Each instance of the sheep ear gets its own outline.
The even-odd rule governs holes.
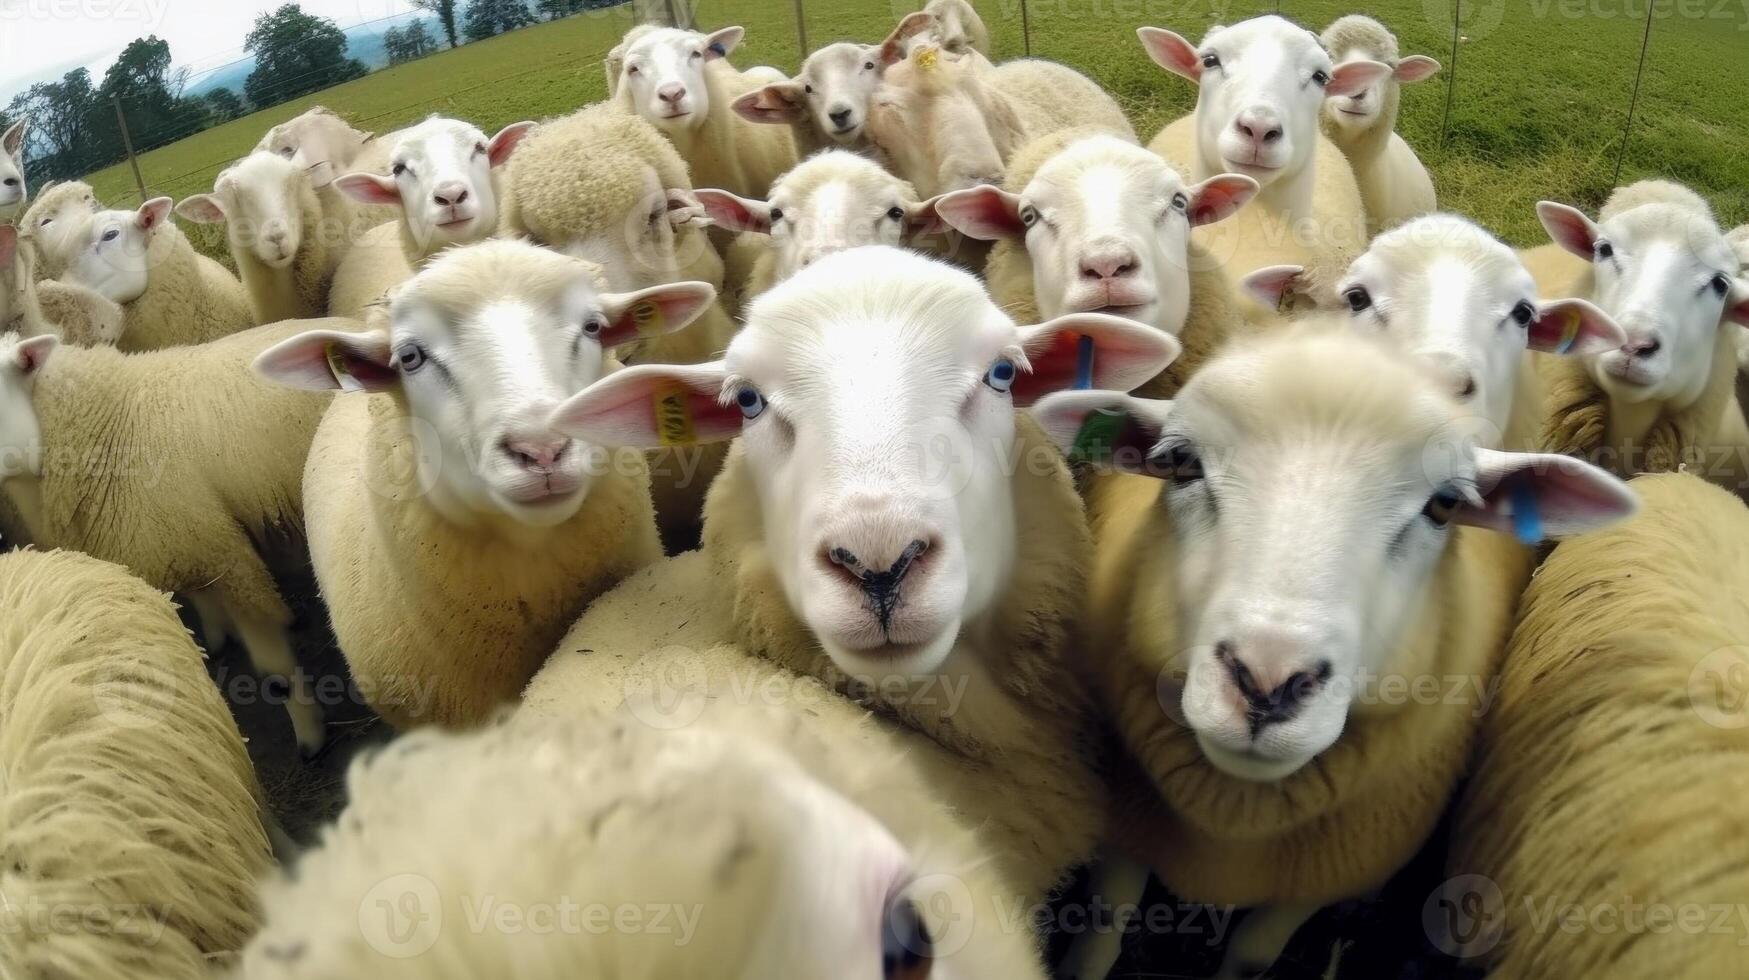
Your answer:
[[[1285,312],[1292,309],[1300,278],[1305,272],[1304,267],[1296,265],[1277,265],[1258,269],[1247,275],[1240,282],[1241,291],[1265,307]]]
[[[716,226],[737,232],[752,231],[762,233],[770,233],[770,206],[766,202],[743,198],[725,190],[709,188],[702,188],[693,192]]]
[[[1363,59],[1357,59],[1335,66],[1325,89],[1325,98],[1356,95],[1372,84],[1391,75],[1393,70],[1390,66],[1380,62]]]
[[[607,99],[611,100],[616,96],[619,81],[623,72],[624,62],[623,45],[610,50],[603,63],[606,80]]]
[[[1141,399],[1120,392],[1095,390],[1054,393],[1044,398],[1030,410],[1043,431],[1058,445],[1072,462],[1088,464],[1103,470],[1164,478],[1171,473],[1151,458],[1173,406],[1172,401]]]
[[[718,442],[739,436],[745,417],[737,407],[721,405],[719,396],[728,375],[722,362],[691,365],[642,364],[610,374],[559,406],[548,423],[557,432],[601,446],[652,449]]]
[[[1638,497],[1626,483],[1598,467],[1576,458],[1557,454],[1504,452],[1480,448],[1474,450],[1482,502],[1461,502],[1451,517],[1455,522],[1514,534],[1527,544],[1590,532],[1632,516],[1638,509]]]
[[[348,333],[330,330],[313,330],[294,336],[262,352],[253,362],[252,369],[261,377],[288,387],[318,391],[375,392],[389,390],[399,385],[399,375],[393,368],[389,338],[382,332]]]
[[[916,11],[904,17],[878,48],[878,60],[883,68],[897,63],[905,58],[905,42],[932,27],[934,22],[934,16],[924,11]]]
[[[1100,313],[1074,313],[1034,326],[1020,328],[1021,342],[1028,364],[1016,377],[1011,390],[1016,406],[1029,406],[1053,391],[1096,388],[1125,392],[1159,375],[1182,350],[1176,338],[1156,328],[1130,320]]]
[[[1224,173],[1213,176],[1202,182],[1187,189],[1190,198],[1187,211],[1192,227],[1214,223],[1232,215],[1250,201],[1261,188],[1253,178],[1238,174]]]
[[[28,120],[20,120],[5,131],[4,135],[0,137],[0,149],[7,154],[15,157],[20,155],[23,147],[23,143],[27,128]]]
[[[10,269],[17,255],[18,235],[17,229],[13,225],[0,223],[0,270]]]
[[[1438,61],[1428,56],[1410,55],[1401,59],[1395,69],[1394,74],[1397,81],[1401,83],[1411,83],[1421,81],[1438,72],[1442,67]]]
[[[321,190],[329,186],[335,180],[334,168],[332,162],[324,160],[310,166],[305,171],[313,190]]]
[[[689,325],[716,300],[716,289],[708,283],[695,280],[655,286],[629,293],[605,293],[601,298],[608,325],[599,338],[602,348],[609,348],[644,337],[652,337],[675,332]]]
[[[1540,302],[1537,306],[1535,317],[1528,326],[1527,349],[1559,355],[1587,355],[1618,349],[1628,341],[1624,330],[1606,313],[1586,300],[1574,298]]]
[[[537,124],[533,121],[521,121],[505,127],[492,137],[488,144],[488,158],[491,169],[499,167],[509,160],[514,151],[523,139]]]
[[[988,241],[1025,237],[1026,227],[1020,219],[1020,197],[993,185],[986,184],[948,193],[934,199],[936,211],[942,221],[971,238]]]
[[[1742,279],[1734,279],[1732,288],[1727,297],[1722,321],[1749,327],[1749,282]]]
[[[212,194],[198,194],[184,199],[175,207],[176,214],[190,221],[201,224],[214,224],[226,222],[227,218],[222,204]]]
[[[367,205],[384,205],[401,206],[403,202],[398,184],[393,177],[365,172],[345,174],[334,181],[333,185],[348,198]]]
[[[1536,207],[1538,216],[1552,241],[1571,253],[1588,261],[1594,261],[1596,240],[1601,236],[1598,227],[1578,209],[1552,201],[1540,201]]]
[[[905,211],[908,230],[912,236],[922,238],[945,235],[950,230],[950,226],[939,212],[939,205],[947,195],[939,195],[922,202],[904,202],[903,207]]]
[[[726,57],[737,47],[744,37],[744,28],[737,25],[720,29],[705,37],[705,57],[706,61]]]
[[[1152,27],[1142,27],[1136,32],[1148,54],[1156,64],[1168,71],[1195,82],[1199,81],[1203,70],[1201,58],[1192,44],[1180,35],[1168,30]]]
[[[157,197],[143,203],[136,211],[136,224],[143,231],[150,232],[161,226],[171,213],[174,201],[168,197]]]
[[[60,344],[59,338],[51,334],[46,334],[20,340],[13,349],[12,361],[23,376],[29,377],[37,373]]]
[[[806,118],[806,110],[803,87],[799,82],[787,81],[771,84],[737,98],[732,105],[735,112],[749,121],[768,124],[786,124],[800,121]]]
[[[706,228],[712,224],[709,214],[690,188],[669,188],[666,192],[667,217],[671,227],[677,230],[690,227]]]

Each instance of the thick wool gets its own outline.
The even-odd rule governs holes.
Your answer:
[[[1104,704],[1134,762],[1116,799],[1115,835],[1121,846],[1153,868],[1176,894],[1190,901],[1238,905],[1325,904],[1376,889],[1415,854],[1432,832],[1466,766],[1478,723],[1477,697],[1497,670],[1517,596],[1531,571],[1531,553],[1509,536],[1466,526],[1457,529],[1426,587],[1426,603],[1380,676],[1459,678],[1468,684],[1462,697],[1357,708],[1337,742],[1301,770],[1273,784],[1243,780],[1219,770],[1205,759],[1191,730],[1162,707],[1182,690],[1187,668],[1173,600],[1174,553],[1168,512],[1160,503],[1160,480],[1114,474],[1098,478],[1087,492],[1097,551],[1091,584],[1089,667],[1101,686]],[[1254,341],[1282,346],[1255,381],[1255,417],[1393,432],[1415,379],[1376,345],[1357,343],[1343,331],[1309,332],[1303,328]]]
[[[784,955],[784,937],[793,928],[817,940],[817,928],[858,913],[852,907],[817,897],[844,891],[820,880],[824,860],[844,875],[864,873],[857,851],[875,832],[889,836],[911,862],[917,881],[912,899],[938,943],[936,974],[976,980],[1043,980],[1045,973],[1029,931],[1002,926],[1017,897],[992,870],[975,833],[939,806],[899,741],[846,702],[820,691],[818,712],[721,700],[684,729],[666,730],[586,705],[589,691],[553,718],[532,717],[526,709],[504,725],[468,735],[423,731],[352,767],[349,808],[295,872],[265,889],[266,927],[245,953],[242,977],[259,980],[372,976],[392,980],[461,980],[483,977],[565,980],[582,976],[668,977],[816,976],[820,947],[805,966]],[[570,928],[464,928],[483,897],[515,909],[631,909],[675,912],[642,928],[590,928],[590,918],[570,920]],[[359,928],[382,883],[404,875],[443,922],[422,954],[424,936]],[[857,824],[848,840],[824,837],[806,808],[825,797]],[[874,946],[866,970],[880,968]]]
[[[116,346],[123,351],[147,351],[205,343],[256,325],[248,295],[241,282],[219,263],[198,253],[175,223],[168,220],[152,234],[150,270],[146,289],[139,297],[123,305],[124,325]]]
[[[1749,826],[1742,802],[1749,794],[1749,709],[1736,694],[1749,663],[1743,637],[1749,636],[1749,512],[1732,496],[1689,475],[1665,474],[1632,481],[1643,503],[1639,516],[1612,529],[1561,544],[1544,563],[1524,595],[1494,705],[1485,717],[1475,771],[1457,810],[1449,867],[1453,875],[1483,875],[1474,890],[1504,903],[1481,905],[1485,961],[1493,978],[1584,977],[1602,978],[1721,977],[1741,974],[1745,956],[1738,912],[1749,889],[1749,867],[1741,851]],[[1557,926],[1574,906],[1612,928],[1579,930],[1535,924],[1552,909]],[[1706,909],[1706,927],[1722,908],[1732,917],[1728,930],[1671,928],[1693,909]],[[1659,905],[1670,911],[1648,929],[1645,909]]]
[[[115,566],[72,552],[24,552],[0,556],[0,772],[0,826],[4,826],[0,887],[12,925],[0,931],[0,962],[15,976],[91,980],[203,980],[216,959],[239,950],[259,924],[254,880],[272,864],[254,775],[241,735],[168,598]],[[78,928],[65,928],[67,910],[78,910]]]
[[[353,246],[335,271],[327,302],[328,308],[334,316],[361,318],[373,307],[381,304],[389,291],[412,276],[416,269],[403,247],[403,236],[399,223],[379,225],[366,231]]]
[[[1391,78],[1381,87],[1381,108],[1371,127],[1360,131],[1347,130],[1332,122],[1328,103],[1321,118],[1322,133],[1342,150],[1355,174],[1365,206],[1369,237],[1416,217],[1434,212],[1437,208],[1436,193],[1429,174],[1411,147],[1395,131],[1400,109],[1401,83]],[[1352,51],[1363,51],[1366,57],[1396,68],[1400,58],[1397,38],[1377,21],[1363,15],[1347,15],[1330,24],[1321,37],[1323,46],[1332,56]]]
[[[26,237],[19,239],[11,266],[0,270],[0,333],[14,332],[25,338],[52,333],[66,343],[81,346],[113,344],[122,331],[123,317],[121,308],[95,292],[81,286],[36,278],[37,250],[33,239]]]

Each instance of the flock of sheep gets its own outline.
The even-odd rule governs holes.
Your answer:
[[[1004,911],[1048,900],[1078,867],[1121,909],[1155,873],[1184,900],[1253,907],[1230,942],[1222,976],[1262,971],[1315,909],[1378,890],[1453,814],[1450,870],[1494,888],[1496,929],[1470,949],[1500,977],[1722,977],[1742,968],[1741,929],[1590,934],[1537,924],[1543,905],[1727,907],[1749,894],[1744,685],[1749,639],[1749,437],[1735,393],[1738,324],[1749,325],[1749,235],[1727,236],[1695,193],[1656,179],[1618,189],[1598,216],[1543,203],[1551,245],[1518,254],[1464,217],[1438,213],[1429,176],[1394,128],[1400,87],[1438,71],[1371,19],[1345,16],[1320,37],[1273,15],[1211,30],[1199,45],[1156,27],[1138,32],[1154,61],[1200,88],[1197,108],[1143,145],[1114,99],[1077,71],[1042,59],[991,64],[985,28],[964,0],[934,0],[880,43],[822,47],[793,76],[729,62],[743,31],[635,27],[607,58],[610,98],[565,117],[486,132],[446,117],[375,137],[318,108],[274,129],[204,195],[108,211],[77,181],[24,193],[16,127],[0,161],[0,363],[0,531],[24,547],[0,558],[0,904],[25,927],[0,929],[0,974],[37,978],[759,977],[1044,978],[1044,936]],[[276,570],[310,564],[357,688],[403,738],[352,767],[346,812],[285,874],[287,853],[202,654],[234,640],[283,696],[301,749],[324,745],[323,694],[295,658]],[[524,912],[565,902],[611,913],[609,928],[514,928],[472,912],[481,900]],[[1104,977],[1126,922],[1078,939],[1057,976]],[[226,228],[238,275],[194,251],[171,213]],[[694,915],[682,939],[649,912]],[[198,649],[165,593],[196,612]]]

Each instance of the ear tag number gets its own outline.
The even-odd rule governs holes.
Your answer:
[[[1534,488],[1528,481],[1518,480],[1511,489],[1511,498],[1513,510],[1512,518],[1514,533],[1522,544],[1533,545],[1543,542],[1544,534],[1539,506]]]
[[[671,447],[690,445],[696,442],[695,428],[688,398],[688,390],[683,387],[673,386],[657,391],[652,398],[658,437],[662,445]]]
[[[634,307],[632,315],[637,333],[641,336],[649,336],[658,335],[664,332],[665,319],[661,307],[653,302],[643,302]]]
[[[361,392],[365,390],[363,384],[356,379],[348,369],[339,345],[335,343],[328,343],[324,349],[327,364],[337,384],[344,392]]]
[[[1110,409],[1096,409],[1087,415],[1080,426],[1068,455],[1069,461],[1075,463],[1100,464],[1111,459],[1128,418],[1127,412]]]

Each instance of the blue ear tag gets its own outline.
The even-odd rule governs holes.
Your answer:
[[[1514,483],[1511,492],[1513,510],[1512,519],[1515,536],[1525,545],[1534,545],[1544,541],[1544,532],[1535,490],[1527,480],[1519,480]]]
[[[1083,335],[1079,338],[1076,370],[1074,386],[1074,390],[1090,390],[1093,385],[1094,353],[1094,345],[1092,337],[1087,335]]]

